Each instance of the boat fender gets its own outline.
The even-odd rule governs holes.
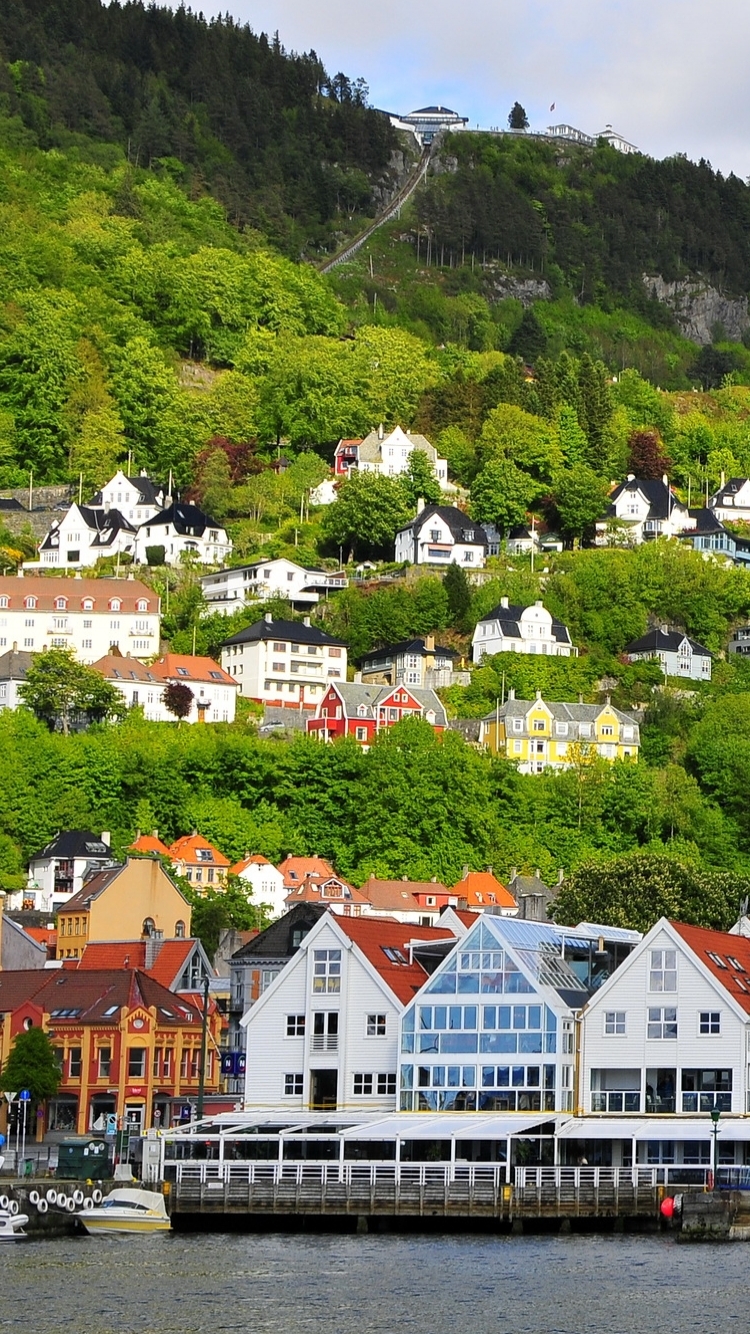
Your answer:
[[[39,1201],[40,1197],[38,1191],[32,1190],[29,1195],[29,1202],[33,1205],[37,1205]]]
[[[73,1197],[69,1196],[66,1202],[66,1207],[68,1212],[74,1212],[77,1206],[75,1201]]]
[[[11,1215],[16,1216],[19,1212],[19,1204],[17,1200],[11,1199],[9,1202],[8,1208]]]
[[[94,1202],[92,1198],[88,1197],[83,1200],[83,1207],[84,1211],[91,1211],[94,1207]]]
[[[9,1198],[6,1193],[0,1196],[0,1209],[5,1212],[7,1212],[9,1203]]]
[[[37,1204],[37,1209],[39,1214],[46,1214],[48,1211],[48,1203],[46,1199],[40,1199]]]
[[[99,1188],[95,1188],[92,1194],[93,1203],[97,1205],[101,1203],[103,1197],[102,1192]]]
[[[57,1191],[53,1188],[49,1188],[46,1193],[46,1203],[54,1205],[57,1201]]]
[[[57,1192],[55,1199],[55,1201],[59,1208],[66,1209],[67,1205],[67,1196],[62,1192]]]
[[[84,1198],[84,1192],[80,1189],[76,1189],[73,1194],[73,1199],[77,1205],[82,1205]]]

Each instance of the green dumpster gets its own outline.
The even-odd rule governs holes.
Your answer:
[[[76,1137],[61,1142],[59,1149],[57,1176],[67,1180],[79,1180],[108,1178],[113,1175],[111,1162],[112,1152],[111,1146],[106,1140],[86,1137]]]

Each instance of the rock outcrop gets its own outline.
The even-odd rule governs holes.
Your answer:
[[[698,277],[667,281],[660,276],[643,275],[643,280],[649,294],[672,311],[682,334],[701,345],[706,345],[714,341],[720,329],[728,340],[739,341],[750,326],[747,297],[729,297],[724,295],[706,279]]]

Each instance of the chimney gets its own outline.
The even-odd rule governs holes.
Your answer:
[[[508,702],[515,700],[515,687],[510,687],[508,691]]]
[[[669,482],[667,474],[666,473],[662,475],[662,480],[665,487],[669,487]]]
[[[424,645],[427,652],[434,652],[435,648],[435,640],[434,635],[427,635],[424,641]]]
[[[541,690],[536,690],[535,695],[537,700],[541,700],[542,698],[542,694]]]
[[[487,874],[492,875],[493,873],[493,866],[489,864],[486,869]]]
[[[417,501],[417,515],[420,515],[423,511],[425,507],[425,501],[423,497],[419,497]]]
[[[537,600],[534,605],[537,607],[543,607],[543,601],[539,600]]]
[[[541,880],[541,876],[540,869],[541,868],[537,867],[535,869],[535,874],[536,878]]]
[[[377,430],[378,438],[381,442],[384,438],[384,427],[382,421],[378,427],[378,432]]]
[[[632,473],[627,475],[627,482],[631,482],[635,480],[635,474],[632,474]]]
[[[111,841],[111,835],[110,831],[102,831],[101,836],[101,841],[108,847],[110,847]]]
[[[517,875],[517,869],[514,865],[511,869],[510,882],[512,883],[516,879]]]
[[[17,571],[17,577],[23,579],[24,577],[24,571],[23,566],[19,566],[18,570]]]
[[[362,671],[356,671],[354,675],[354,683],[358,684],[362,684]]]
[[[437,883],[437,878],[438,877],[435,876],[431,877],[431,883]]]
[[[725,472],[722,468],[720,475],[720,487],[723,489],[726,483]]]
[[[408,876],[404,875],[402,877],[402,881],[405,882],[409,881],[408,880]]]
[[[162,931],[155,931],[145,939],[145,967],[146,971],[150,970],[154,965],[162,947],[164,939]]]
[[[504,609],[508,609],[509,601],[507,596],[503,596],[500,600],[500,606]]]
[[[557,884],[562,885],[564,878],[564,869],[559,867],[558,873],[558,877]]]
[[[158,829],[154,828],[156,829],[153,829],[152,834],[155,839],[158,838]]]
[[[273,620],[272,613],[266,612],[264,615],[264,621],[269,624],[272,624]]]
[[[466,879],[469,874],[469,867],[466,863],[462,869],[462,879]]]
[[[134,841],[136,842],[140,839],[141,835],[141,831],[138,827],[136,830],[135,839]]]
[[[303,619],[303,623],[305,627],[310,627],[311,623],[310,617],[306,615]]]

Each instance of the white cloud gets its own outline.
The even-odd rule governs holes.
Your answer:
[[[429,102],[442,102],[484,126],[505,124],[510,105],[518,98],[525,106],[534,127],[544,128],[550,119],[549,104],[556,102],[554,117],[593,133],[608,123],[655,157],[683,151],[696,160],[705,155],[715,166],[744,176],[750,174],[750,115],[746,68],[750,51],[750,6],[738,0],[575,0],[456,0],[366,0],[235,0],[231,11],[258,31],[278,32],[286,49],[315,49],[329,71],[367,79],[373,104],[404,112]],[[226,11],[227,0],[204,9],[206,13]]]

